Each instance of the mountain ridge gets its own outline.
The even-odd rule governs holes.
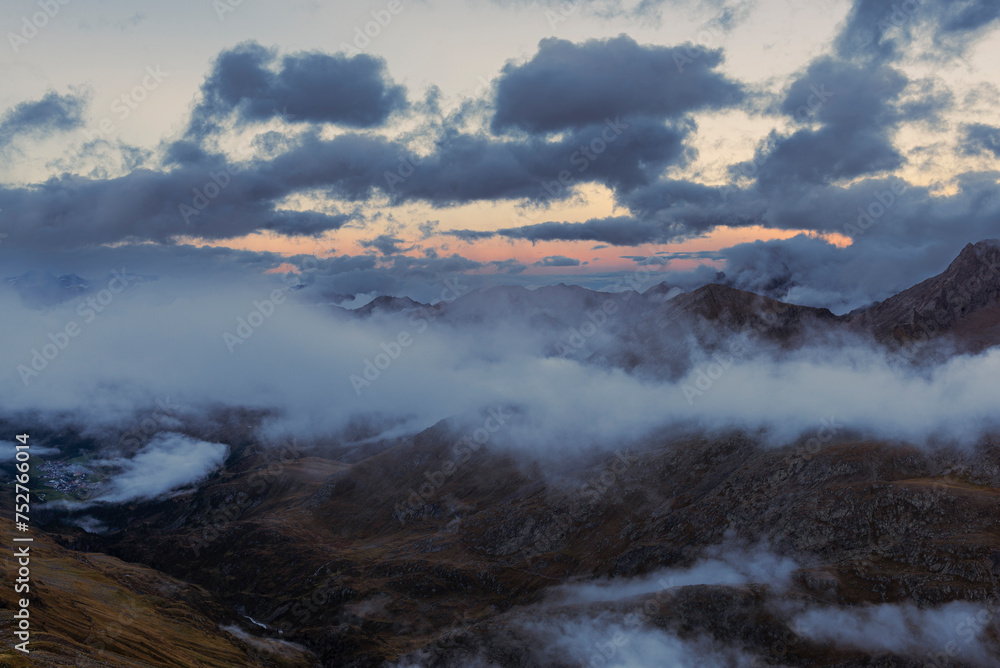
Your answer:
[[[1000,537],[994,527],[1000,508],[1000,439],[987,435],[972,451],[924,449],[838,430],[778,446],[762,435],[673,427],[579,452],[554,465],[488,441],[474,447],[465,434],[470,423],[486,424],[484,414],[451,417],[408,437],[371,438],[368,446],[323,439],[287,456],[255,441],[264,416],[240,412],[215,426],[184,425],[192,438],[228,443],[230,454],[223,468],[184,493],[124,504],[95,504],[72,512],[46,511],[41,531],[61,547],[40,553],[57,570],[71,557],[102,565],[104,575],[87,569],[84,583],[138,576],[165,589],[159,594],[170,610],[192,614],[220,657],[249,656],[263,665],[465,667],[486,656],[496,664],[538,667],[580,665],[550,652],[551,638],[537,631],[544,620],[608,619],[646,601],[642,596],[546,607],[554,586],[635,580],[691,568],[724,547],[746,555],[759,543],[795,564],[784,589],[763,579],[731,584],[689,583],[670,587],[672,602],[646,621],[650,630],[695,643],[705,638],[776,665],[857,667],[913,664],[909,654],[844,648],[799,635],[791,609],[811,605],[852,612],[874,606],[913,606],[929,610],[957,601],[986,607],[1000,589]],[[553,286],[543,291],[495,290],[483,301],[474,293],[434,307],[391,298],[381,300],[387,318],[430,307],[451,324],[504,322],[510,317],[557,334],[588,321],[604,333],[629,337],[621,348],[603,346],[586,361],[612,364],[639,373],[656,370],[625,356],[659,357],[675,377],[689,364],[687,335],[709,352],[734,337],[754,335],[777,349],[813,342],[817,333],[864,337],[889,348],[914,340],[895,333],[927,316],[942,324],[925,338],[995,345],[993,321],[1000,292],[992,267],[1000,265],[1000,249],[986,242],[968,245],[946,271],[867,309],[838,316],[825,309],[789,304],[721,284],[711,284],[663,300],[674,288],[603,294],[578,287]],[[50,650],[62,661],[85,636],[86,610],[69,607]],[[119,648],[103,665],[136,667],[128,648]],[[105,534],[88,533],[77,525],[84,515],[107,527]],[[170,619],[149,617],[151,632],[166,638]],[[585,315],[597,307],[608,316],[602,325]],[[122,595],[144,600],[151,588]],[[91,600],[82,593],[69,593],[68,600]],[[949,307],[950,319],[934,314]]]
[[[528,289],[521,286],[497,286],[471,291],[449,302],[425,304],[406,298],[383,296],[354,313],[364,317],[374,312],[403,314],[425,309],[446,320],[479,321],[515,317],[553,326],[572,326],[582,319],[572,314],[599,307],[604,300],[612,299],[630,321],[616,326],[615,333],[639,330],[630,337],[648,346],[657,328],[683,317],[720,326],[734,333],[750,328],[786,345],[807,327],[827,327],[832,333],[854,333],[869,336],[881,345],[893,347],[929,342],[945,336],[962,352],[977,352],[1000,343],[1000,240],[986,240],[968,244],[944,271],[884,300],[837,316],[827,309],[786,302],[721,283],[710,283],[686,292],[662,282],[643,291],[603,292],[562,284]],[[635,356],[623,351],[605,354],[603,358]],[[637,365],[624,363],[626,369]]]

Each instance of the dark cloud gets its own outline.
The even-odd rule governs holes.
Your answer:
[[[835,50],[844,59],[872,59],[887,62],[901,58],[914,39],[921,35],[929,35],[938,48],[936,53],[923,53],[923,57],[946,58],[963,53],[983,30],[993,25],[1000,16],[1000,2],[991,0],[855,0],[843,28],[835,41]]]
[[[718,251],[700,251],[678,252],[671,252],[661,251],[655,255],[665,258],[670,261],[675,260],[702,259],[707,259],[716,260],[725,257]]]
[[[733,204],[728,200],[732,195],[731,189],[709,186],[682,180],[659,180],[646,187],[637,189],[622,196],[620,201],[633,212],[644,217],[660,214],[685,221],[685,226],[694,229],[700,229],[713,224],[740,224],[735,220],[728,220],[726,212]]]
[[[1000,128],[977,123],[966,125],[963,129],[963,137],[961,143],[962,150],[966,155],[992,154],[995,158],[1000,158]]]
[[[824,57],[813,63],[791,86],[780,105],[780,111],[803,123],[820,123],[820,128],[805,127],[784,138],[772,134],[770,150],[755,159],[760,166],[758,177],[760,181],[778,183],[790,180],[803,180],[818,184],[840,179],[851,179],[871,173],[896,169],[904,160],[892,142],[893,132],[902,118],[894,103],[908,83],[904,75],[889,67],[858,66]]]
[[[527,269],[527,265],[524,264],[512,259],[507,260],[492,261],[488,264],[492,266],[498,271],[510,275],[523,273]]]
[[[392,83],[381,60],[362,54],[352,57],[319,53],[302,53],[284,56],[279,62],[276,52],[253,42],[247,42],[220,54],[202,87],[202,100],[195,109],[191,123],[191,135],[200,136],[214,128],[218,122],[234,113],[238,123],[268,120],[277,116],[290,123],[331,123],[345,126],[366,128],[381,125],[392,112],[406,108],[405,89]]]
[[[506,65],[496,86],[496,109],[492,124],[494,132],[515,128],[534,133],[557,131],[600,123],[609,118],[644,115],[659,118],[678,118],[693,110],[731,106],[742,98],[742,88],[714,70],[722,61],[722,51],[698,51],[696,59],[690,57],[690,45],[674,47],[641,46],[626,35],[604,41],[592,40],[579,44],[554,38],[542,40],[535,56],[527,63]]]
[[[706,230],[711,229],[717,222],[706,221],[703,225],[697,221],[679,220],[670,221],[653,219],[649,220],[628,216],[593,219],[580,223],[550,221],[536,224],[498,230],[497,234],[508,238],[528,240],[533,242],[550,241],[597,241],[616,246],[633,246],[651,243],[668,243],[675,242],[696,236],[695,229],[702,228]]]
[[[786,240],[762,241],[738,245],[720,252],[725,259],[724,272],[727,282],[736,287],[798,304],[826,307],[839,314],[886,298],[944,270],[960,251],[965,241],[956,237],[952,240],[943,239],[927,245],[900,246],[880,240],[839,248],[821,239],[801,235]]]
[[[900,248],[908,247],[917,248],[932,244],[945,243],[951,246],[959,240],[964,242],[996,236],[996,221],[1000,215],[1000,199],[996,188],[997,172],[961,174],[956,180],[958,192],[950,196],[933,195],[927,188],[914,186],[896,178],[864,179],[845,187],[806,187],[784,189],[781,198],[772,200],[763,218],[764,226],[785,229],[807,229],[822,232],[837,232],[852,237],[856,243],[869,243],[876,241]]]
[[[899,41],[907,42],[911,39],[918,20],[914,18],[917,11],[926,11],[926,2],[918,3],[923,7],[913,7],[918,4],[913,0],[907,1],[907,11],[903,11],[898,4],[889,0],[855,0],[852,5],[845,24],[835,41],[835,49],[843,58],[875,58],[879,60],[887,60],[899,57],[903,45]]]
[[[437,206],[475,201],[526,198],[541,202],[566,198],[577,185],[594,181],[624,191],[650,183],[667,166],[684,160],[683,138],[690,129],[642,121],[622,122],[613,130],[608,126],[585,127],[554,143],[535,138],[499,141],[483,135],[449,134],[439,140],[432,154],[405,163],[399,158],[410,154],[407,146],[387,139],[348,133],[327,141],[310,134],[278,157],[233,164],[187,141],[168,148],[168,160],[177,167],[166,172],[143,168],[109,180],[66,175],[33,186],[0,188],[0,204],[14,240],[55,246],[115,242],[129,239],[167,241],[180,234],[222,239],[261,230],[313,235],[345,225],[351,215],[279,211],[275,208],[289,194],[312,189],[325,189],[331,196],[361,202],[381,194],[394,203],[423,200]]]
[[[932,130],[940,131],[946,129],[947,124],[944,117],[944,113],[954,108],[954,95],[940,79],[922,79],[911,82],[897,108],[900,118],[910,123],[924,123]]]
[[[990,24],[1000,5],[996,0],[969,0],[958,4],[933,0],[897,2],[886,0],[856,0],[834,44],[834,53],[814,60],[790,87],[777,109],[806,126],[784,137],[774,132],[753,160],[760,168],[756,175],[769,195],[774,196],[773,187],[791,180],[821,184],[894,170],[906,161],[892,141],[901,124],[919,122],[939,130],[944,126],[943,113],[954,106],[953,95],[943,81],[928,79],[911,81],[892,65],[912,56],[912,44],[919,36],[929,34],[940,45],[941,58],[955,55],[942,42],[964,33],[962,49],[970,43],[967,33]]]
[[[282,210],[271,213],[262,229],[290,236],[308,236],[317,237],[328,231],[338,229],[349,222],[355,219],[354,215],[342,213],[332,214],[315,211],[290,211]]]
[[[417,227],[421,234],[421,239],[426,239],[438,233],[439,221],[425,221],[424,223],[420,223]]]
[[[88,101],[85,95],[74,93],[63,95],[50,91],[39,100],[23,102],[8,110],[0,118],[0,152],[20,138],[42,138],[52,133],[69,131],[84,126],[83,116]]]
[[[404,243],[402,239],[391,234],[382,234],[371,240],[364,240],[360,242],[361,247],[372,249],[385,256],[396,255],[412,250],[414,246],[403,247]]]
[[[177,235],[227,238],[262,230],[310,236],[345,225],[353,215],[279,211],[279,203],[289,194],[316,188],[326,189],[332,196],[360,202],[381,194],[395,203],[423,200],[439,206],[481,200],[522,199],[545,201],[567,198],[578,183],[598,182],[623,191],[649,183],[667,166],[685,159],[683,139],[690,130],[689,126],[673,127],[643,120],[621,121],[617,124],[582,128],[553,143],[537,138],[499,141],[484,135],[449,133],[439,140],[432,154],[404,163],[399,157],[410,155],[406,145],[383,138],[349,133],[327,141],[308,133],[295,146],[272,159],[259,158],[235,165],[187,140],[168,147],[167,160],[178,167],[167,171],[140,168],[117,178],[95,179],[66,175],[33,186],[0,188],[0,203],[13,241],[60,246],[138,240],[169,241]]]
[[[996,237],[996,221],[1000,219],[1000,198],[996,185],[1000,172],[962,174],[958,179],[958,193],[948,196],[933,195],[929,189],[890,179],[858,181],[847,188],[807,186],[796,194],[787,190],[785,199],[773,203],[764,217],[767,227],[788,229],[803,228],[851,235],[853,244],[842,249],[819,238],[800,235],[791,239],[744,244],[719,252],[726,259],[725,273],[735,286],[796,303],[826,307],[841,312],[883,299],[944,270],[967,243]]]
[[[582,262],[578,259],[559,255],[554,256],[548,256],[534,263],[535,266],[550,267],[567,267],[580,266]]]
[[[46,168],[56,173],[82,173],[92,179],[106,179],[144,167],[152,161],[155,152],[147,148],[127,143],[118,136],[108,138],[95,138],[85,142],[74,150],[69,150],[61,156],[47,163]]]
[[[649,256],[625,255],[620,258],[631,260],[637,264],[644,265],[650,264],[655,265],[665,265],[671,262],[669,258],[657,255]]]
[[[193,165],[209,161],[212,157],[197,142],[186,140],[180,140],[170,144],[165,148],[164,164],[168,166],[173,165]]]
[[[227,238],[264,230],[296,235],[315,235],[327,230],[337,229],[353,219],[353,215],[275,210],[275,203],[289,192],[281,183],[272,182],[256,168],[230,164],[215,156],[209,160],[165,172],[140,168],[118,178],[92,179],[66,174],[32,186],[0,188],[0,207],[4,212],[7,231],[11,242],[37,247],[63,248],[135,240],[169,242],[178,235],[193,235],[208,238]]]
[[[425,202],[437,208],[479,201],[528,200],[544,212],[550,203],[572,197],[577,186],[590,183],[608,186],[625,214],[578,223],[553,220],[496,230],[439,230],[431,221],[416,227],[423,239],[441,233],[472,243],[497,236],[534,242],[572,240],[618,246],[682,242],[724,225],[843,233],[855,241],[845,250],[810,236],[738,247],[715,254],[663,254],[626,256],[641,264],[682,259],[725,260],[732,283],[794,301],[845,308],[883,297],[939,271],[965,242],[993,236],[1000,211],[994,172],[958,175],[958,194],[940,197],[883,175],[905,163],[892,138],[905,123],[939,124],[955,101],[940,80],[909,80],[894,64],[905,56],[911,40],[934,23],[932,36],[969,35],[992,23],[990,2],[923,3],[908,22],[883,29],[876,24],[894,4],[857,0],[833,55],[821,57],[802,70],[769,109],[795,121],[789,134],[773,133],[748,165],[734,165],[734,186],[716,187],[663,176],[695,155],[686,142],[696,130],[690,112],[741,104],[743,89],[717,72],[722,52],[702,50],[691,60],[687,47],[642,46],[627,37],[578,43],[545,39],[529,62],[507,65],[497,83],[492,129],[500,134],[443,119],[433,90],[413,114],[422,115],[418,129],[394,139],[367,132],[349,132],[324,140],[316,127],[296,134],[266,133],[255,140],[252,159],[235,165],[213,151],[203,135],[219,127],[280,117],[291,123],[332,123],[355,128],[375,127],[406,106],[406,97],[376,58],[304,53],[284,56],[251,42],[220,54],[205,82],[188,137],[167,146],[161,168],[129,168],[124,176],[64,176],[31,186],[0,186],[6,248],[64,250],[131,241],[174,242],[179,235],[221,239],[267,230],[292,235],[316,235],[364,220],[355,212],[284,211],[287,196],[316,190],[348,204]],[[406,293],[425,300],[433,296],[442,277],[490,268],[526,282],[525,264],[512,260],[477,262],[433,248],[411,259],[405,239],[384,230],[371,230],[363,246],[373,253],[323,262],[311,280],[330,294]],[[37,134],[79,127],[84,100],[50,93],[41,101],[21,104],[0,119],[0,138]],[[962,128],[961,152],[1000,157],[1000,128],[975,123]],[[846,52],[847,29],[856,26],[850,40],[865,38],[860,25],[871,17],[880,33],[854,55]],[[248,271],[267,271],[280,257],[225,256]],[[581,261],[550,255],[539,266],[578,266]]]
[[[616,246],[633,246],[650,243],[667,243],[693,236],[693,232],[681,223],[672,223],[655,220],[645,220],[629,216],[593,219],[580,223],[550,221],[536,224],[498,230],[497,234],[508,238],[528,240],[533,242],[548,241],[597,241]]]
[[[472,243],[480,240],[492,238],[497,236],[497,232],[493,231],[461,230],[449,230],[443,234],[456,237],[468,243]]]
[[[995,0],[962,0],[939,3],[945,10],[945,20],[941,23],[940,33],[954,33],[963,34],[989,26],[1000,18],[1000,3]]]
[[[568,197],[575,185],[591,182],[602,183],[614,189],[628,190],[651,182],[669,165],[681,163],[686,157],[683,141],[692,128],[686,124],[674,126],[645,119],[622,119],[615,123],[583,127],[554,142],[536,138],[498,140],[483,134],[447,133],[438,140],[431,154],[417,158],[405,145],[377,137],[347,134],[327,141],[313,137],[261,167],[261,174],[288,189],[327,187],[338,196],[352,200],[364,200],[379,192],[395,203],[420,199],[436,205],[463,203],[479,200],[530,199],[540,202]]]
[[[619,202],[633,212],[633,215],[593,219],[580,223],[550,221],[497,230],[497,234],[510,238],[529,240],[533,242],[562,240],[593,241],[616,246],[631,246],[649,243],[670,243],[694,237],[721,225],[737,227],[763,223],[766,208],[755,193],[674,180],[661,180],[619,195]],[[474,240],[478,233],[471,231],[451,231],[452,235]]]
[[[358,125],[378,124],[405,100],[401,90],[389,84],[382,63],[363,55],[352,58],[311,53],[283,57],[252,42],[221,53],[203,87],[203,99],[193,112],[189,137],[165,146],[162,169],[138,168],[138,160],[120,177],[96,172],[89,178],[67,174],[33,186],[0,188],[0,201],[13,243],[66,246],[134,241],[170,242],[180,234],[220,239],[266,230],[291,235],[316,235],[342,226],[357,216],[346,213],[298,212],[281,210],[281,202],[289,195],[319,188],[331,197],[360,203],[385,196],[393,205],[417,200],[441,207],[477,201],[527,200],[542,204],[571,197],[576,187],[588,183],[603,184],[622,196],[655,183],[666,167],[681,165],[693,155],[683,142],[695,128],[688,119],[666,122],[661,118],[625,115],[586,124],[583,117],[555,142],[539,136],[496,137],[484,132],[465,132],[431,123],[421,137],[431,137],[430,151],[419,157],[413,154],[407,141],[350,132],[325,141],[315,128],[295,137],[272,132],[255,140],[253,159],[235,165],[208,149],[201,136],[234,113],[238,121],[263,120],[281,112],[290,121],[326,121]],[[700,92],[681,86],[675,98],[660,97],[649,110],[682,112],[698,105],[715,104],[703,96],[736,89],[708,71],[718,57],[708,54],[686,73],[708,87]],[[641,47],[624,37],[609,41],[551,46],[587,53],[603,49],[639,58],[635,65],[665,64],[677,71],[668,51]],[[54,128],[73,124],[66,117],[42,116]],[[28,122],[23,109],[9,119]],[[598,79],[599,89],[611,79]]]
[[[610,218],[592,219],[582,223],[550,222],[498,230],[498,234],[511,238],[528,240],[533,242],[542,241],[571,240],[582,241],[599,241],[615,245],[631,246],[650,242],[664,237],[664,225],[651,221],[644,221],[630,217],[614,217]]]
[[[876,255],[882,251],[889,257],[911,253],[921,256],[931,252],[938,262],[955,256],[965,242],[996,236],[996,220],[1000,219],[1000,198],[996,189],[997,172],[969,173],[958,177],[959,192],[949,196],[933,195],[927,188],[915,187],[897,178],[862,179],[845,186],[821,185],[799,182],[784,185],[778,196],[768,199],[756,186],[744,189],[709,188],[701,186],[688,191],[683,183],[662,182],[638,190],[625,200],[636,215],[593,219],[580,223],[550,221],[497,230],[498,236],[535,242],[556,241],[588,241],[617,246],[675,242],[696,237],[721,224],[734,227],[757,225],[770,229],[807,230],[851,236],[855,246],[877,249],[864,259],[877,269]],[[897,281],[876,278],[858,294],[883,296],[914,283],[920,272],[908,266]],[[452,231],[448,234],[473,241],[493,235],[489,232]],[[846,289],[851,278],[845,274],[840,283]],[[806,282],[816,288],[821,282]]]

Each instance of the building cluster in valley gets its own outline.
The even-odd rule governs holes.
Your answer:
[[[55,490],[64,494],[81,495],[86,495],[98,490],[100,482],[94,482],[92,472],[82,465],[63,461],[46,461],[37,468],[45,474],[48,486]]]

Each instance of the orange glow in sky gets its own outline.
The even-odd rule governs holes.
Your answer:
[[[646,244],[635,246],[613,246],[591,241],[532,241],[495,237],[468,243],[446,235],[436,235],[424,240],[402,238],[401,247],[410,249],[401,254],[421,258],[425,249],[434,249],[441,257],[454,254],[483,263],[512,260],[529,266],[524,273],[542,275],[551,274],[568,275],[632,270],[637,264],[635,259],[675,253],[712,252],[743,243],[790,238],[802,234],[821,238],[841,248],[850,245],[850,238],[838,233],[822,234],[804,230],[777,230],[756,226],[738,227],[720,227],[699,238],[666,244]],[[225,240],[183,239],[184,243],[262,252],[270,252],[282,255],[313,254],[322,257],[337,255],[359,255],[373,252],[360,244],[373,235],[367,230],[346,228],[315,239],[309,239],[266,233]],[[663,265],[663,270],[689,270],[701,264],[717,265],[717,261],[703,258],[676,258]],[[540,266],[543,258],[560,256],[580,260],[580,266]],[[295,269],[290,263],[271,268],[267,273],[282,273]],[[486,268],[478,273],[491,273],[493,268]]]

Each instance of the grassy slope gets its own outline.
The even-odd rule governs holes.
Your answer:
[[[206,592],[143,566],[126,563],[107,555],[78,553],[60,547],[42,533],[35,530],[32,546],[30,607],[32,632],[30,659],[13,648],[12,618],[18,596],[13,591],[16,563],[10,556],[3,560],[3,585],[0,589],[0,616],[2,620],[0,666],[69,666],[158,667],[307,666],[312,663],[287,651],[284,659],[255,651],[222,629],[208,616],[221,613]],[[0,520],[0,535],[11,536],[13,524],[5,517]]]

